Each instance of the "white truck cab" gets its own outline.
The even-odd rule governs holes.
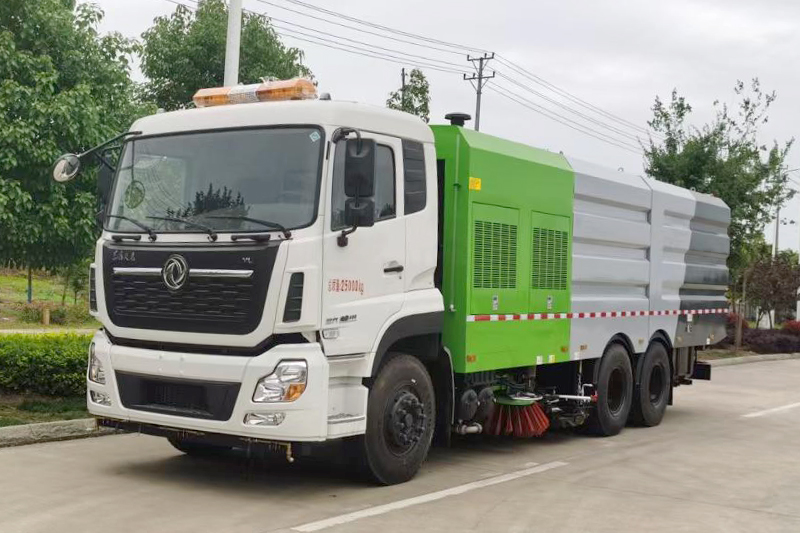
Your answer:
[[[362,381],[372,376],[375,356],[382,342],[410,318],[430,317],[432,332],[444,307],[433,281],[436,260],[437,193],[436,176],[432,130],[414,116],[386,109],[331,100],[303,100],[220,106],[158,114],[137,120],[125,142],[93,266],[93,312],[104,326],[94,337],[88,385],[89,412],[105,420],[284,442],[319,441],[364,433],[368,391]],[[344,172],[346,142],[356,131],[362,141],[374,140],[376,165],[374,224],[346,235]],[[201,223],[191,224],[180,219],[202,212]],[[202,220],[214,221],[212,231],[202,228]],[[276,372],[290,376],[284,385]]]

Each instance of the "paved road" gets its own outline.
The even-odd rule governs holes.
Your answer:
[[[604,439],[557,433],[535,441],[463,440],[450,450],[435,450],[421,474],[412,483],[379,489],[354,480],[345,470],[315,465],[263,465],[248,468],[239,460],[197,460],[180,455],[161,439],[136,434],[0,449],[0,532],[231,532],[264,533],[274,531],[374,532],[474,531],[609,532],[800,532],[800,397],[800,359],[714,368],[714,381],[681,388],[661,427],[646,429],[628,428],[619,437]]]

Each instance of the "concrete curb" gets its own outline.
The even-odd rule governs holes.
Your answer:
[[[713,367],[717,367],[742,364],[770,361],[774,361],[794,359],[800,359],[800,353],[786,353],[782,354],[762,354],[711,360],[707,362]]]
[[[46,442],[82,438],[106,435],[118,432],[109,428],[97,428],[94,418],[19,425],[0,428],[0,448]]]

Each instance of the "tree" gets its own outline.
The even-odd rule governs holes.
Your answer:
[[[127,128],[135,117],[146,112],[146,108],[135,96],[135,87],[129,76],[129,58],[136,48],[136,44],[116,33],[100,36],[96,28],[103,15],[96,6],[85,4],[76,7],[74,0],[3,0],[0,4],[0,265],[19,267],[55,269],[87,256],[96,237],[95,214],[97,205],[94,172],[87,172],[66,187],[51,180],[51,168],[56,157],[63,152],[86,149]]]
[[[387,108],[408,112],[421,118],[426,124],[429,120],[430,104],[429,83],[420,69],[413,69],[410,73],[408,83],[396,91],[391,92],[386,103]]]
[[[179,6],[172,15],[157,18],[152,27],[143,33],[142,71],[149,80],[144,88],[145,94],[165,110],[181,109],[190,105],[194,94],[199,88],[223,86],[227,24],[227,6],[223,0],[202,0],[194,13],[184,6]],[[240,82],[246,84],[259,82],[263,77],[285,79],[301,76],[311,76],[311,71],[303,64],[304,54],[301,49],[284,46],[267,17],[249,12],[243,12],[239,75]]]
[[[734,90],[738,103],[734,113],[726,105],[714,102],[716,113],[713,121],[699,128],[687,125],[693,107],[674,89],[668,104],[657,97],[653,109],[653,118],[649,123],[652,129],[664,137],[663,142],[652,138],[645,150],[646,172],[656,179],[722,198],[731,210],[731,251],[728,263],[734,287],[739,284],[742,273],[751,263],[752,250],[759,246],[765,224],[771,219],[777,206],[782,204],[791,194],[787,187],[786,157],[793,143],[793,138],[781,145],[775,140],[770,148],[758,142],[759,127],[768,121],[768,110],[776,97],[776,93],[764,93],[757,78],[748,85],[738,81]]]
[[[800,287],[800,265],[798,265],[796,252],[785,253],[781,252],[775,257],[768,257],[762,258],[755,263],[752,273],[748,278],[747,297],[750,302],[759,307],[761,314],[776,311],[776,316],[793,308],[798,299],[797,292]],[[770,313],[770,327],[773,327],[772,320]]]

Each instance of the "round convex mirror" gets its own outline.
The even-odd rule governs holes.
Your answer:
[[[63,183],[71,180],[78,174],[80,167],[80,159],[74,154],[65,154],[58,158],[53,169],[53,178],[56,182]]]

